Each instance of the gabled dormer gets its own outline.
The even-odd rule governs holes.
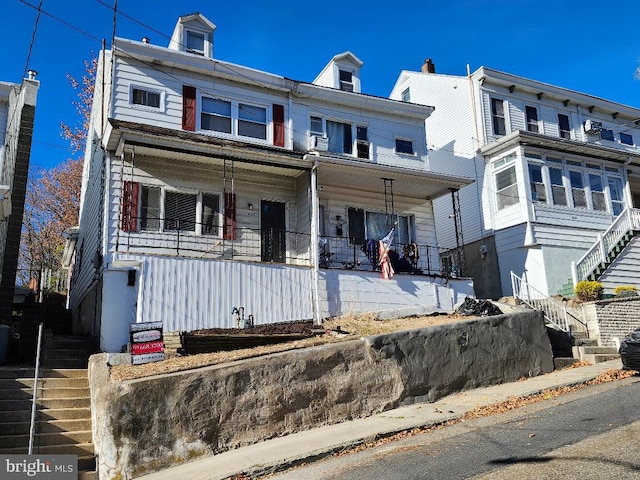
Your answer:
[[[350,52],[346,51],[333,57],[313,82],[313,84],[357,93],[361,93],[360,72],[363,62]]]
[[[197,12],[179,17],[170,41],[168,49],[182,51],[203,56],[209,58],[213,58],[213,36],[216,26],[200,13]]]

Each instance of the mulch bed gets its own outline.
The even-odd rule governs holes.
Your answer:
[[[249,328],[220,328],[202,329],[190,332],[190,334],[199,335],[225,334],[230,335],[270,335],[293,334],[299,334],[311,336],[317,334],[318,328],[324,332],[323,326],[314,326],[311,320],[284,322],[269,324],[259,325]]]

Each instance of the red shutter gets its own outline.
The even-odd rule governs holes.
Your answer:
[[[183,108],[182,127],[184,130],[195,131],[196,127],[196,91],[195,87],[185,85],[183,88]]]
[[[137,231],[138,202],[139,194],[139,183],[135,182],[125,181],[123,187],[122,211],[121,222],[121,230],[126,231]]]
[[[236,197],[235,193],[225,193],[224,196],[225,201],[224,210],[224,214],[223,237],[224,240],[236,240]]]
[[[284,106],[277,104],[273,104],[273,145],[278,146],[284,147],[285,143],[285,136],[284,113]]]

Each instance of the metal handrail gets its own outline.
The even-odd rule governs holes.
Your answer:
[[[39,375],[39,369],[41,348],[41,344],[43,328],[43,323],[39,324],[36,354],[36,359],[34,375],[33,395],[32,402],[30,425],[29,441],[28,450],[28,454],[31,455],[33,450],[33,444],[35,433],[35,422],[37,399],[37,390]]]
[[[588,331],[587,324],[568,311],[565,305],[558,302],[539,291],[513,272],[511,272],[511,278],[513,293],[514,297],[520,300],[533,309],[542,310],[547,321],[556,327],[566,332],[570,332],[570,318],[575,321],[583,325]]]

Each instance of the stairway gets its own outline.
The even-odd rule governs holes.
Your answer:
[[[597,345],[597,341],[592,339],[585,339],[581,340],[580,344],[573,347],[573,355],[575,359],[588,362],[593,364],[621,358],[616,347],[602,347]]]
[[[87,364],[90,348],[86,339],[67,336],[49,336],[44,341],[37,393],[37,407],[33,448],[33,454],[70,454],[78,456],[79,479],[86,480],[97,479],[91,427],[91,416]],[[5,366],[0,368],[0,454],[26,454],[28,450],[34,376],[34,368]]]

